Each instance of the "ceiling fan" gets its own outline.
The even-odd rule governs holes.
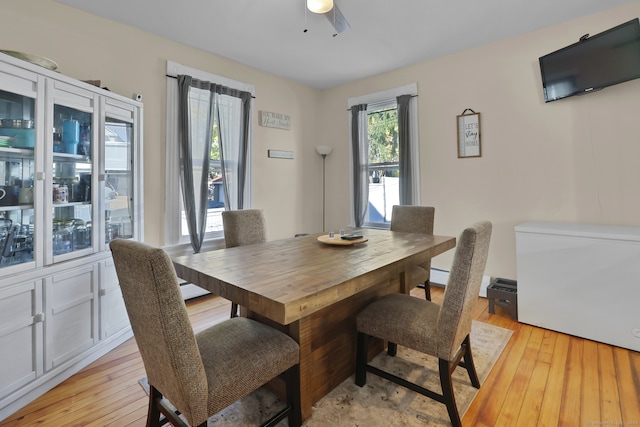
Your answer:
[[[306,0],[306,8],[311,12],[324,15],[329,21],[335,30],[333,37],[335,37],[339,34],[351,28],[350,25],[335,2],[334,0]]]

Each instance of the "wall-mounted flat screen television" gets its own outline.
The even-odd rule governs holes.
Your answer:
[[[639,19],[637,18],[591,37],[583,36],[578,42],[539,58],[545,102],[555,101],[566,97],[588,93],[609,86],[635,79],[640,77],[640,28]]]

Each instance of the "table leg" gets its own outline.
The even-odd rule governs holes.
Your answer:
[[[288,334],[294,338],[300,345],[301,399],[303,421],[312,416],[312,405],[355,373],[356,348],[356,315],[365,307],[376,299],[389,293],[401,291],[400,281],[393,281],[380,284],[293,323],[289,327]],[[384,341],[375,339],[371,343],[369,348],[371,358],[384,349]]]

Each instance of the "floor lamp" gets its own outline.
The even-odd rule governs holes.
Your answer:
[[[322,218],[322,231],[325,232],[325,162],[327,155],[332,152],[332,147],[328,146],[316,146],[317,153],[322,156],[323,162],[323,194],[322,213],[323,217]]]

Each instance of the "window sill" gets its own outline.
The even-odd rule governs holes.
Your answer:
[[[361,228],[377,229],[384,230],[389,230],[390,228],[390,224],[388,223],[382,224],[384,223],[365,223]]]
[[[164,249],[170,257],[174,257],[193,254],[193,249],[190,242],[186,242],[173,245],[163,247],[163,251]],[[205,240],[202,245],[201,252],[205,252],[213,250],[221,249],[225,247],[224,238],[222,237]]]

